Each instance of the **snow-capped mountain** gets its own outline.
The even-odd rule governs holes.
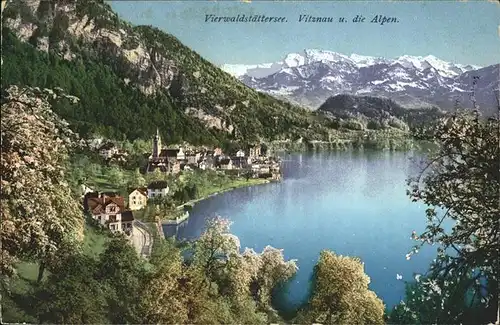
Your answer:
[[[231,64],[222,64],[221,69],[227,72],[236,77],[240,77],[246,75],[255,78],[262,78],[279,71],[283,66],[281,62],[275,63],[267,63],[251,65]]]
[[[278,97],[283,97],[315,109],[331,96],[339,94],[368,95],[391,98],[405,107],[422,107],[437,105],[445,109],[453,107],[457,99],[466,107],[470,106],[470,94],[473,76],[480,76],[479,81],[476,86],[476,100],[483,112],[489,114],[494,111],[494,89],[498,90],[499,64],[483,67],[447,62],[430,55],[424,57],[404,55],[394,59],[356,55],[358,54],[346,55],[330,51],[311,49],[307,49],[300,53],[289,53],[282,61],[257,65],[224,65],[220,68],[232,74],[251,87]]]

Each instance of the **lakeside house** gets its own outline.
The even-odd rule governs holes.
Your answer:
[[[94,192],[87,194],[84,202],[84,206],[91,215],[93,219],[98,221],[100,225],[108,229],[112,232],[122,232],[128,235],[132,235],[133,229],[134,217],[132,211],[125,209],[124,197],[117,195],[113,195],[117,193],[108,193],[111,194]]]
[[[128,153],[125,151],[121,149],[114,143],[110,141],[108,141],[98,147],[97,150],[99,155],[105,160],[109,163],[118,163],[118,164],[127,162],[128,157]]]
[[[259,158],[261,155],[261,145],[259,144],[255,145],[253,145],[249,146],[248,150],[249,154],[248,155],[252,158]]]
[[[109,163],[125,163],[127,162],[128,154],[129,153],[122,151],[120,151],[107,159]]]
[[[198,168],[202,170],[207,170],[214,169],[215,167],[214,162],[214,158],[210,156],[203,158],[198,164]]]
[[[177,153],[176,157],[177,161],[181,161],[186,159],[185,153],[184,152],[182,148],[182,147],[178,149],[177,148]]]
[[[98,138],[81,139],[80,142],[82,145],[87,147],[91,150],[99,150],[99,149],[102,145],[104,140],[103,138],[97,137]]]
[[[264,156],[260,156],[262,157],[252,159],[251,164],[246,168],[251,171],[254,178],[269,178],[273,180],[281,180],[281,161],[277,158],[273,158]]]
[[[188,151],[185,155],[186,160],[186,164],[190,165],[193,164],[198,164],[202,158],[202,156],[201,152]]]
[[[223,157],[225,158],[221,158],[219,162],[220,168],[220,169],[225,170],[229,170],[233,169],[233,164],[231,159],[229,158]]]
[[[156,134],[153,138],[153,146],[151,154],[148,157],[148,163],[144,172],[149,173],[158,170],[163,173],[172,174],[176,174],[183,170],[203,169],[204,170],[214,168],[214,163],[212,160],[214,156],[219,156],[223,154],[221,148],[215,148],[213,151],[205,147],[198,147],[198,148],[185,144],[177,148],[166,148],[162,146],[160,133],[158,128]]]
[[[165,181],[153,181],[148,185],[147,190],[147,195],[148,199],[150,199],[160,197],[165,197],[169,192],[169,187],[167,182]]]
[[[196,147],[185,143],[181,146],[176,148],[164,148],[162,145],[159,129],[157,129],[156,134],[153,138],[153,148],[151,153],[148,157],[148,163],[146,169],[147,173],[152,172],[158,169],[163,173],[172,174],[176,174],[182,171],[187,172],[197,169],[201,170],[216,169],[223,171],[230,170],[239,170],[238,175],[241,172],[251,172],[253,177],[263,177],[275,179],[280,179],[280,165],[277,159],[266,156],[262,151],[263,145],[259,143],[246,146],[244,149],[239,149],[227,156],[219,146],[213,149],[202,147]],[[157,192],[148,190],[148,199]],[[160,192],[159,195],[167,195]]]
[[[103,195],[110,197],[116,197],[120,196],[120,194],[116,192],[104,192],[95,191],[91,192],[88,192],[88,193],[84,195],[83,203],[84,207],[84,211],[89,211],[88,200],[91,198],[97,198]]]
[[[129,193],[128,201],[128,205],[130,210],[139,210],[145,208],[147,204],[148,196],[148,189],[145,187],[142,187],[134,189]]]
[[[234,156],[236,157],[231,157],[232,164],[235,168],[240,169],[245,169],[249,167],[252,163],[251,159],[250,157],[238,156]]]
[[[188,172],[186,171],[189,171],[190,172],[194,170],[200,168],[198,167],[199,165],[197,164],[183,164],[185,165],[181,165],[181,170]]]
[[[261,165],[259,169],[259,173],[262,174],[266,174],[270,173],[270,166],[268,165]]]

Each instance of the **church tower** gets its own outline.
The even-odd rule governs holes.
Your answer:
[[[153,149],[152,158],[158,158],[161,151],[161,140],[158,128],[157,127],[157,131],[155,137],[154,135],[153,144]]]

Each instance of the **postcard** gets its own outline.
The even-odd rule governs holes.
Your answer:
[[[266,1],[262,0],[114,1],[2,0],[1,225],[2,272],[1,323],[170,324],[499,324],[500,134],[500,3],[496,1]]]

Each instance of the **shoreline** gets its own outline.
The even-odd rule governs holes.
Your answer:
[[[177,211],[187,206],[193,206],[197,203],[201,201],[205,200],[211,197],[230,191],[240,188],[247,187],[255,186],[264,184],[268,184],[274,182],[280,182],[274,180],[266,179],[262,179],[262,181],[257,182],[250,184],[244,184],[237,186],[233,186],[207,195],[196,199],[191,200],[176,207]],[[177,225],[181,224],[185,221],[190,218],[189,212],[186,211],[183,216],[174,220],[161,220],[161,225]]]

